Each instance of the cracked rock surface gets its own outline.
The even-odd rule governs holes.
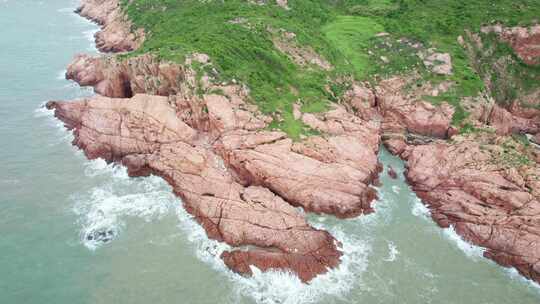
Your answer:
[[[222,254],[225,264],[234,271],[250,275],[252,265],[264,271],[272,269],[290,270],[306,282],[340,264],[339,243],[327,232],[311,227],[299,207],[307,211],[330,214],[340,217],[351,217],[372,211],[371,203],[376,195],[370,185],[377,177],[380,170],[377,158],[380,123],[367,121],[339,106],[326,113],[305,115],[302,119],[308,125],[326,134],[294,142],[284,133],[266,128],[273,119],[259,112],[256,105],[246,102],[250,91],[242,85],[217,83],[206,73],[200,78],[190,64],[211,65],[210,58],[203,54],[193,54],[182,64],[163,62],[147,54],[122,60],[106,55],[95,57],[79,54],[68,67],[66,77],[84,86],[91,86],[100,95],[76,101],[53,101],[46,104],[74,135],[74,143],[91,159],[100,158],[127,166],[130,176],[158,175],[165,179],[182,200],[185,208],[203,227],[210,238],[230,244],[233,249]],[[87,0],[80,9],[81,14],[102,24],[102,36],[118,20],[122,20],[115,1]],[[112,39],[113,51],[130,50],[124,42]],[[126,36],[133,47],[138,43],[135,36]],[[195,93],[197,86],[203,94]],[[368,105],[366,112],[374,105]]]
[[[421,100],[422,95],[436,96],[449,90],[452,84],[444,82],[435,87],[429,85],[406,89],[415,78],[394,77],[381,81],[372,89],[355,82],[340,104],[335,104],[325,113],[302,113],[300,105],[294,105],[294,118],[322,134],[293,141],[285,133],[267,128],[274,118],[260,112],[255,104],[249,103],[249,89],[239,84],[215,83],[210,74],[198,75],[190,66],[192,62],[211,68],[211,60],[206,54],[193,54],[182,64],[161,61],[149,54],[119,60],[113,56],[77,56],[68,68],[66,76],[83,86],[91,86],[99,96],[74,101],[54,101],[47,104],[75,135],[74,143],[91,159],[100,158],[125,165],[131,176],[158,175],[165,179],[182,200],[185,208],[203,227],[210,238],[230,244],[233,249],[222,254],[223,261],[233,271],[249,275],[253,265],[262,270],[283,269],[293,271],[305,282],[339,265],[341,254],[338,242],[327,232],[311,227],[299,207],[308,212],[331,214],[341,218],[348,218],[371,212],[375,191],[371,188],[381,169],[376,156],[382,139],[389,150],[407,161],[406,177],[416,193],[431,210],[433,219],[442,227],[454,226],[457,233],[472,243],[486,248],[485,256],[504,266],[514,267],[525,276],[540,283],[540,153],[523,152],[516,142],[507,143],[510,134],[527,133],[533,142],[540,143],[540,124],[538,110],[478,103],[470,109],[475,125],[494,128],[491,134],[460,136],[452,125],[453,107],[446,103],[437,106]],[[77,12],[103,26],[96,36],[97,47],[104,52],[123,52],[136,49],[144,40],[144,32],[134,29],[119,8],[119,0],[85,0]],[[505,29],[489,28],[509,41],[522,59],[535,62],[537,55],[538,29]],[[325,68],[324,62],[304,60],[313,54],[281,49],[291,56]],[[443,55],[447,66],[441,73],[451,73],[451,59]],[[520,155],[530,156],[526,163]],[[538,95],[529,98],[536,102]]]
[[[222,257],[229,268],[241,273],[251,273],[250,264],[264,270],[282,268],[293,270],[303,281],[308,281],[318,274],[338,265],[341,254],[333,237],[326,232],[312,228],[305,219],[304,215],[280,197],[266,188],[239,182],[209,145],[209,137],[198,132],[176,117],[175,109],[169,104],[167,97],[140,94],[128,99],[118,99],[98,96],[74,102],[50,102],[47,106],[55,110],[55,115],[64,122],[67,128],[74,130],[74,144],[81,148],[90,159],[100,158],[121,163],[127,167],[130,176],[145,176],[153,174],[163,177],[171,184],[175,193],[181,197],[185,208],[204,228],[210,238],[225,242],[234,247],[251,246],[247,249],[239,249],[224,253]],[[254,135],[253,141],[262,145],[284,135],[270,134]]]
[[[454,226],[457,233],[473,244],[487,248],[484,255],[507,267],[513,266],[523,275],[540,283],[540,167],[536,162],[516,168],[507,164],[509,160],[506,152],[501,150],[500,143],[504,138],[464,138],[453,144],[434,144],[411,147],[407,154],[407,178],[418,195],[430,208],[433,219],[442,227]]]

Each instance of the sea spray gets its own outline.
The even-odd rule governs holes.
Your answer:
[[[174,195],[164,181],[160,178],[155,176],[135,179],[129,177],[125,168],[112,164],[108,164],[102,160],[93,160],[86,163],[84,172],[88,178],[101,177],[107,179],[102,185],[92,188],[88,193],[79,193],[72,196],[75,203],[73,210],[79,217],[78,223],[81,227],[81,241],[87,248],[94,250],[111,241],[119,235],[126,225],[125,217],[136,217],[141,218],[148,222],[159,219],[166,215],[174,206],[179,204],[179,200]]]

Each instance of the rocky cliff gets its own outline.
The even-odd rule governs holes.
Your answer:
[[[365,120],[347,111],[344,106],[335,105],[327,112],[305,115],[302,119],[314,129],[324,132],[326,136],[313,136],[301,141],[293,141],[283,132],[269,130],[272,117],[262,114],[254,105],[247,102],[249,93],[242,85],[217,83],[212,76],[194,70],[194,64],[211,66],[210,58],[203,54],[193,54],[182,64],[168,63],[148,54],[121,60],[114,56],[77,56],[69,67],[66,76],[83,86],[92,86],[99,96],[75,101],[53,101],[46,104],[75,136],[74,144],[83,150],[89,159],[101,158],[126,165],[131,176],[159,175],[169,182],[189,213],[203,226],[210,238],[225,242],[237,249],[222,255],[225,264],[236,272],[250,274],[252,265],[262,270],[287,269],[297,273],[304,282],[338,265],[341,254],[338,243],[329,233],[312,228],[297,207],[310,212],[331,214],[344,219],[373,211],[371,205],[376,195],[371,185],[380,171],[377,156],[380,140],[378,122]],[[137,47],[141,36],[125,33],[131,26],[120,13],[117,1],[84,1],[79,13],[101,24],[104,28],[95,36],[102,51],[126,51]]]
[[[310,133],[294,139],[279,126],[286,118],[286,112],[264,110],[253,101],[253,88],[234,79],[223,81],[212,57],[202,53],[192,52],[180,61],[166,60],[151,52],[118,56],[113,54],[96,56],[78,55],[69,66],[66,76],[83,86],[92,86],[98,96],[74,101],[52,101],[47,104],[75,135],[74,143],[91,159],[100,158],[126,166],[131,176],[157,175],[163,177],[182,200],[185,208],[204,228],[210,238],[227,243],[235,249],[222,255],[225,264],[237,273],[250,274],[252,265],[264,270],[277,269],[293,271],[305,282],[339,265],[341,253],[339,243],[327,232],[313,228],[306,220],[304,212],[325,213],[341,218],[349,218],[372,212],[378,174],[382,168],[377,159],[380,143],[405,160],[407,165],[406,179],[430,210],[433,218],[442,227],[452,226],[467,241],[486,248],[485,255],[504,266],[515,267],[524,276],[540,282],[540,151],[534,143],[540,143],[539,90],[529,90],[502,102],[492,99],[499,80],[482,69],[489,64],[502,75],[509,75],[510,61],[488,61],[483,51],[488,42],[481,34],[495,34],[496,38],[509,44],[525,64],[533,66],[537,63],[538,26],[523,30],[496,25],[457,39],[487,86],[487,91],[474,97],[455,94],[460,88],[450,54],[424,50],[420,44],[413,44],[414,57],[424,68],[379,78],[370,84],[356,81],[327,81],[322,92],[336,101],[318,111],[305,111],[302,98],[287,106],[295,125],[300,125]],[[103,26],[96,36],[97,47],[104,52],[125,52],[138,49],[146,38],[154,34],[134,27],[117,0],[85,0],[77,12]],[[269,43],[304,70],[329,73],[335,68],[312,48],[299,48],[295,33],[266,27],[264,32],[273,35]],[[240,17],[227,22],[251,31],[255,26]],[[273,63],[271,55],[259,53],[257,58]],[[286,87],[295,96],[300,96],[297,87]],[[282,0],[278,5],[287,11],[292,8]],[[430,77],[447,77],[440,81],[424,81]],[[381,55],[382,64],[392,64],[390,59]],[[150,6],[148,10],[159,11],[168,8]],[[379,33],[375,37],[387,37],[389,33]]]

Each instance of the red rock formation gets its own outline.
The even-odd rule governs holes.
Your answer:
[[[73,102],[54,102],[47,104],[75,135],[74,144],[81,148],[89,158],[102,158],[124,164],[132,176],[155,174],[167,180],[182,199],[185,207],[205,229],[209,236],[235,247],[250,246],[248,250],[235,250],[222,254],[223,261],[235,272],[251,274],[250,264],[261,269],[290,269],[305,282],[339,264],[340,253],[333,238],[326,232],[314,229],[307,224],[303,215],[290,205],[300,206],[309,211],[332,214],[341,217],[349,217],[372,211],[371,204],[376,192],[369,186],[376,178],[380,169],[376,156],[379,143],[379,123],[365,121],[340,107],[319,115],[304,114],[301,119],[313,128],[325,132],[325,136],[312,137],[300,142],[292,142],[284,133],[264,130],[272,119],[259,113],[256,106],[246,103],[248,90],[242,86],[217,84],[206,74],[199,82],[190,64],[195,60],[202,64],[211,64],[206,55],[194,54],[182,65],[160,62],[149,54],[119,61],[113,57],[78,56],[68,68],[67,77],[83,85],[93,86],[96,92],[112,98],[100,97]],[[198,86],[203,95],[194,92]],[[211,94],[217,91],[222,95]]]
[[[494,127],[499,135],[505,135],[525,133],[534,134],[540,132],[540,113],[537,113],[531,117],[528,115],[530,111],[523,111],[516,103],[511,110],[517,114],[515,114],[497,105],[494,105],[488,118],[489,124]],[[529,116],[529,118],[525,117]]]
[[[379,122],[367,122],[339,107],[319,117],[312,114],[305,114],[301,119],[308,125],[331,136],[325,138],[309,139],[303,143],[294,143],[282,133],[269,144],[245,144],[256,138],[265,137],[270,132],[251,132],[263,128],[269,117],[253,116],[256,107],[244,103],[248,93],[237,86],[223,86],[214,84],[207,78],[202,78],[207,91],[218,89],[226,93],[230,91],[226,98],[218,95],[208,96],[203,100],[191,93],[196,84],[194,71],[181,66],[161,63],[149,55],[132,58],[121,63],[111,58],[94,58],[82,55],[77,57],[68,68],[67,76],[83,85],[92,85],[99,94],[114,97],[130,97],[130,93],[149,92],[153,94],[174,96],[175,101],[190,109],[190,116],[198,113],[198,120],[193,120],[181,113],[188,124],[209,132],[217,140],[214,146],[227,163],[238,172],[238,178],[245,184],[255,184],[267,187],[293,204],[314,212],[334,214],[340,217],[349,217],[373,211],[370,204],[375,197],[375,191],[368,186],[376,177],[379,171],[377,156],[379,141]],[[209,59],[196,56],[185,61],[187,66],[194,59],[205,62]],[[206,107],[209,115],[202,115],[201,111],[192,109],[195,104],[200,109]],[[324,155],[329,151],[334,151],[334,155]],[[240,124],[245,130],[237,130]]]
[[[101,95],[110,97],[123,98],[130,97],[138,93],[142,93],[165,96],[175,94],[181,91],[188,91],[187,85],[195,86],[195,83],[188,83],[184,80],[188,75],[181,65],[164,63],[157,60],[154,56],[148,55],[144,55],[121,61],[112,56],[100,56],[94,57],[87,55],[77,55],[67,68],[66,78],[73,80],[83,86],[92,86],[95,92]],[[190,71],[192,77],[194,72]]]
[[[445,139],[450,137],[456,133],[455,128],[451,126],[452,118],[454,111],[453,107],[446,103],[436,106],[420,99],[422,96],[434,91],[437,93],[448,89],[444,84],[440,88],[422,87],[414,89],[417,91],[407,92],[406,86],[415,79],[413,74],[410,79],[399,77],[395,77],[384,80],[379,83],[375,90],[377,98],[377,106],[382,117],[382,135],[385,146],[394,154],[398,155],[404,152],[408,142],[413,141],[419,142],[430,141],[437,139]]]
[[[262,145],[257,142],[257,137],[266,132],[254,133],[239,131],[225,134],[215,145],[227,164],[237,172],[242,183],[262,185],[270,189],[294,205],[301,206],[308,211],[331,214],[344,218],[372,212],[371,203],[376,196],[375,191],[369,187],[378,174],[379,168],[376,155],[379,143],[378,124],[366,122],[338,107],[334,110],[323,114],[324,121],[312,114],[304,114],[303,119],[305,123],[316,129],[327,132],[325,137],[317,136],[310,137],[304,141],[295,143],[282,133],[277,133],[270,143]]]
[[[495,25],[491,26],[482,27],[482,32],[487,33],[496,33],[503,41],[508,42],[518,56],[527,64],[533,65],[540,64],[540,25],[536,25],[529,28],[519,27],[506,28],[500,25]]]
[[[519,145],[506,138],[494,138],[488,135],[488,138],[459,139],[457,143],[452,144],[442,143],[412,147],[407,156],[407,178],[416,193],[430,208],[433,219],[442,227],[454,226],[457,233],[469,242],[486,248],[485,256],[504,266],[514,267],[523,275],[540,283],[540,166],[534,162],[519,166],[520,158],[524,155],[522,151],[512,152],[510,145]]]
[[[121,9],[119,0],[82,0],[82,5],[75,11],[80,15],[93,21],[100,25],[102,28],[95,36],[96,45],[99,50],[103,52],[123,52],[135,50],[141,45],[144,39],[144,32],[141,30],[132,30],[131,22],[126,18]]]
[[[294,142],[281,132],[265,130],[272,119],[258,112],[256,106],[245,103],[249,90],[239,85],[215,84],[207,74],[202,77],[202,95],[193,92],[200,84],[189,64],[194,60],[202,64],[211,64],[207,55],[195,54],[182,65],[161,62],[149,54],[120,61],[113,57],[78,56],[68,68],[67,77],[84,86],[92,86],[101,96],[73,102],[51,102],[47,105],[75,133],[74,143],[91,159],[99,157],[124,164],[131,176],[159,175],[169,182],[187,209],[204,228],[210,238],[225,242],[236,248],[221,255],[225,264],[237,273],[250,274],[252,265],[264,270],[289,268],[305,282],[339,264],[341,254],[334,238],[326,232],[311,228],[301,212],[291,206],[300,206],[309,211],[348,217],[370,212],[375,193],[370,187],[381,169],[376,156],[382,131],[386,144],[392,152],[408,159],[407,177],[416,192],[431,209],[433,217],[443,228],[454,224],[457,232],[471,242],[487,248],[486,255],[504,266],[514,266],[525,276],[540,281],[540,242],[539,169],[537,164],[514,169],[505,165],[510,158],[498,149],[499,143],[464,140],[452,145],[434,140],[452,137],[457,132],[451,125],[453,110],[447,103],[437,106],[418,100],[429,89],[433,96],[447,89],[446,84],[439,88],[421,88],[409,94],[404,91],[407,82],[402,77],[382,81],[374,91],[356,83],[345,95],[344,105],[336,105],[327,113],[303,114],[296,107],[295,118],[323,134]],[[78,12],[102,25],[104,29],[95,36],[100,51],[133,51],[145,38],[142,32],[133,33],[116,0],[85,0]],[[502,133],[539,131],[531,111],[496,108],[484,117]],[[429,141],[435,141],[428,145],[411,146]],[[210,94],[220,90],[221,95]]]
[[[398,177],[398,176],[396,172],[392,166],[390,164],[388,167],[388,175],[393,179],[397,179]]]
[[[412,188],[430,209],[433,219],[442,227],[454,226],[457,233],[469,242],[486,248],[485,256],[504,266],[514,267],[524,276],[540,282],[540,196],[539,188],[540,172],[538,152],[524,147],[507,135],[519,133],[538,134],[540,128],[538,110],[520,107],[516,102],[506,110],[492,102],[464,101],[464,106],[472,105],[470,120],[479,127],[485,128],[489,126],[495,129],[496,133],[508,137],[499,137],[491,132],[480,135],[456,136],[457,131],[450,126],[453,111],[445,106],[437,107],[418,100],[423,95],[429,95],[425,88],[406,88],[407,81],[396,77],[381,82],[376,89],[377,104],[383,117],[382,129],[384,142],[391,152],[400,156],[407,161],[406,177]],[[452,136],[452,143],[442,140]]]
[[[175,193],[182,198],[184,206],[206,230],[210,238],[223,241],[235,247],[253,246],[246,250],[235,250],[223,254],[224,261],[233,270],[242,273],[252,273],[248,265],[253,265],[263,270],[274,269],[290,269],[299,275],[302,280],[307,281],[339,264],[340,253],[333,238],[328,233],[310,227],[303,215],[278,196],[263,187],[240,184],[218,155],[209,148],[208,136],[199,132],[177,118],[177,113],[167,97],[147,95],[136,95],[130,99],[113,99],[99,96],[74,102],[49,102],[47,107],[55,110],[55,114],[70,129],[74,130],[74,144],[81,148],[90,159],[103,158],[108,161],[120,162],[126,166],[131,176],[159,175],[171,184]],[[265,134],[253,134],[253,141],[263,146],[284,135],[280,133],[269,132]]]

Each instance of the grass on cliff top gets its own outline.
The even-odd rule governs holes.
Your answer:
[[[266,113],[279,113],[283,120],[274,124],[296,139],[302,134],[311,134],[311,130],[292,117],[292,104],[300,99],[303,111],[323,111],[345,91],[347,84],[337,80],[353,78],[360,80],[368,80],[377,75],[405,72],[418,67],[418,63],[407,51],[390,48],[376,48],[381,42],[373,36],[382,31],[390,33],[392,38],[406,37],[452,55],[454,74],[448,78],[457,83],[456,89],[447,96],[448,101],[457,108],[454,124],[460,125],[467,114],[459,104],[460,97],[477,95],[484,87],[479,75],[472,68],[464,51],[457,42],[457,37],[467,29],[477,32],[482,24],[498,21],[510,26],[529,22],[540,16],[540,0],[482,0],[337,0],[329,1],[288,0],[289,11],[279,7],[271,0],[262,6],[242,0],[205,1],[185,0],[122,0],[122,4],[135,26],[145,28],[148,34],[144,46],[134,53],[152,52],[165,59],[180,62],[190,53],[199,52],[209,54],[223,81],[236,79],[248,85],[254,102]],[[295,32],[297,44],[310,46],[333,65],[333,70],[325,71],[315,67],[306,68],[298,66],[273,46],[274,33],[269,32],[268,27]],[[429,81],[443,81],[446,77],[436,77],[425,74]],[[391,60],[386,64],[381,64],[381,55]]]
[[[345,16],[338,16],[334,21],[324,26],[322,30],[326,37],[344,56],[352,66],[354,75],[357,79],[364,79],[368,76],[368,72],[372,63],[370,56],[365,50],[370,47],[372,40],[376,34],[384,31],[384,27],[369,17]]]

